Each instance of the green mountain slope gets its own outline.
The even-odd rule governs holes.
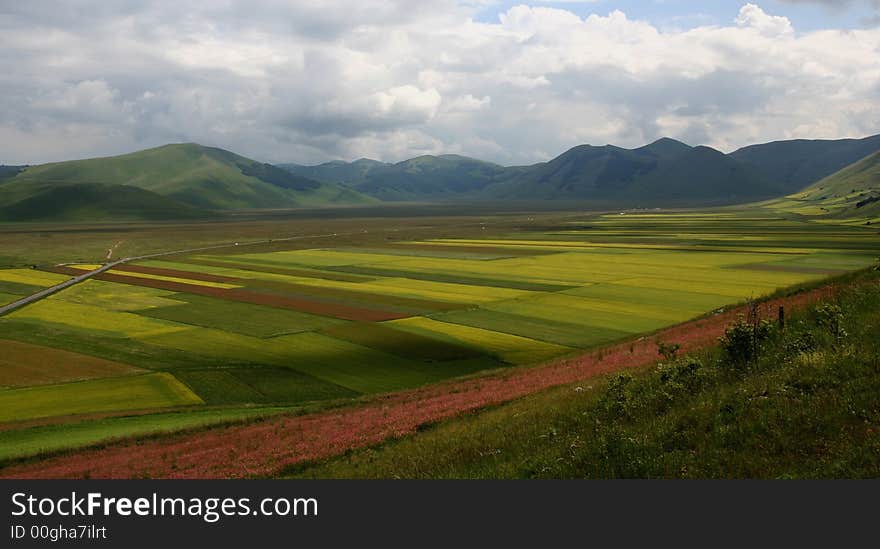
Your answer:
[[[822,140],[799,140],[781,141],[744,147],[729,155],[736,160],[752,165],[767,179],[782,186],[785,193],[795,192],[836,172],[874,152],[880,151],[880,134],[862,139]]]
[[[308,206],[320,206],[326,204],[368,202],[367,198],[336,185],[326,184],[295,175],[274,166],[257,162],[224,150],[190,143],[169,145],[119,156],[47,164],[28,168],[10,180],[16,182],[67,184],[96,183],[108,185],[126,185],[143,189],[195,208],[213,209],[278,208]]]
[[[880,152],[876,152],[859,161],[811,185],[800,192],[766,203],[771,208],[807,215],[819,215],[837,218],[869,220],[880,218]]]
[[[0,221],[119,221],[185,219],[210,216],[210,213],[180,203],[152,192],[131,186],[94,183],[82,183],[62,184],[19,182],[0,184]]]

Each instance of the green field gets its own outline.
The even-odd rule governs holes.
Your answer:
[[[0,461],[23,458],[43,453],[104,442],[111,439],[171,432],[204,426],[264,417],[289,410],[281,407],[247,407],[171,412],[88,420],[18,429],[9,429],[0,431]]]
[[[66,416],[94,413],[118,415],[130,410],[153,410],[161,421],[147,417],[113,421],[105,437],[144,433],[155,429],[203,425],[236,416],[242,406],[300,406],[405,389],[484,370],[531,365],[652,331],[785,288],[871,265],[880,251],[880,242],[868,228],[818,223],[756,211],[719,210],[714,212],[508,215],[493,218],[491,231],[471,219],[431,218],[432,229],[426,220],[393,220],[394,230],[377,231],[377,220],[351,219],[337,237],[276,242],[259,246],[202,251],[136,262],[131,270],[113,270],[105,280],[93,279],[0,318],[0,338],[32,351],[28,361],[0,364],[0,422],[28,421],[53,425],[16,427],[2,432],[13,441],[21,429],[42,429],[76,445],[101,441],[101,428],[75,427],[65,436]],[[66,275],[21,268],[0,270],[0,303],[65,279]],[[178,423],[169,408],[207,406],[221,411]],[[222,227],[229,235],[236,225],[243,234],[265,234],[269,225],[245,222]],[[201,229],[179,226],[183,241],[206,239],[199,231],[217,230],[218,224],[208,223]],[[327,231],[315,222],[277,222],[304,231]],[[82,258],[97,248],[95,235],[84,229]],[[136,243],[145,237],[134,227]]]
[[[4,390],[0,392],[0,423],[52,416],[182,406],[202,404],[202,400],[173,377],[164,372],[139,376],[110,378],[72,383]]]

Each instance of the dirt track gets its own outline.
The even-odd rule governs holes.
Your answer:
[[[713,345],[728,324],[745,310],[741,308],[666,329],[650,337],[625,342],[577,357],[555,361],[535,368],[520,368],[484,377],[447,382],[375,398],[367,403],[308,415],[275,417],[259,423],[211,429],[195,433],[168,436],[139,443],[129,442],[10,467],[0,471],[0,478],[225,478],[271,476],[293,464],[338,455],[348,450],[376,444],[389,438],[413,433],[422,425],[501,403],[555,386],[576,382],[596,375],[650,364],[658,360],[656,340],[680,344],[685,352]],[[780,304],[789,311],[797,310],[831,294],[834,288],[824,287],[790,297],[773,300],[761,306],[768,316],[774,316]]]

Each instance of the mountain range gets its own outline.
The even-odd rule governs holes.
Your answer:
[[[663,138],[643,147],[627,149],[611,145],[599,146],[583,145],[572,148],[550,161],[527,166],[506,167],[458,155],[422,156],[392,164],[363,158],[350,163],[337,161],[311,166],[284,164],[278,165],[292,173],[320,181],[337,183],[385,201],[479,200],[484,199],[589,201],[620,206],[651,206],[725,204],[755,201],[795,192],[880,149],[880,135],[863,139],[783,141],[745,147],[728,155],[706,146],[693,147],[670,138]]]
[[[746,147],[730,154],[665,138],[632,150],[615,146],[578,145],[549,161],[526,166],[504,166],[459,155],[421,156],[393,164],[363,158],[352,162],[335,161],[312,166],[262,163],[222,149],[190,143],[169,145],[118,156],[27,166],[0,166],[0,221],[85,221],[200,218],[220,215],[227,210],[300,208],[391,202],[563,201],[568,205],[612,207],[694,206],[754,202],[786,196],[795,204],[833,197],[849,206],[833,210],[868,214],[874,207],[873,195],[880,194],[874,153],[880,152],[880,135],[863,139],[782,141]],[[815,191],[814,185],[834,176],[834,193]],[[869,205],[854,206],[865,199]]]

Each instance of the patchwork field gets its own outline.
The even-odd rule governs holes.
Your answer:
[[[128,263],[0,318],[0,424],[0,460],[67,447],[48,440],[59,437],[73,445],[92,444],[111,437],[196,426],[249,417],[248,406],[275,412],[412,387],[484,370],[531,365],[670,326],[761,295],[873,264],[880,250],[877,234],[863,227],[837,226],[723,210],[706,214],[558,215],[507,221],[503,228],[471,234],[395,235],[359,247],[344,239],[317,248],[280,244],[267,249],[206,252]],[[95,267],[86,263],[61,267],[0,270],[0,302],[28,294]],[[3,440],[21,441],[21,451],[5,449]],[[134,411],[154,411],[147,416],[126,417]]]
[[[0,269],[0,305],[4,305],[64,281],[68,277],[61,275],[29,269]]]

